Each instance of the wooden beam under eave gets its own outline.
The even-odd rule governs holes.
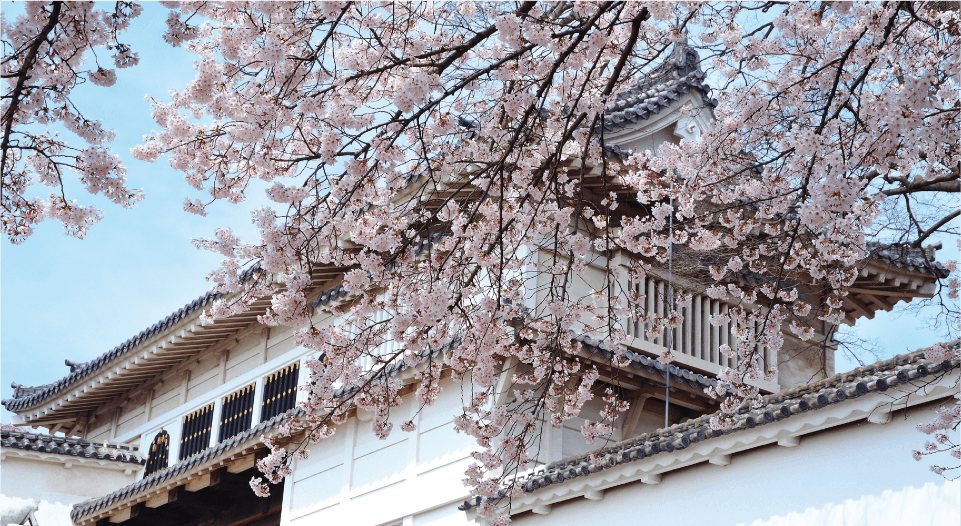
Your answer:
[[[78,419],[76,423],[65,432],[65,437],[71,437],[77,434],[77,433],[85,422],[80,419]]]
[[[874,319],[874,310],[869,307],[865,303],[849,294],[849,295],[842,298],[850,304],[855,307],[856,310],[860,312],[869,319]]]
[[[184,342],[180,342],[172,345],[167,348],[168,352],[183,352],[187,351],[194,352],[198,352],[210,347],[210,345],[202,344],[198,343]]]
[[[194,334],[188,337],[184,338],[184,341],[188,343],[198,343],[203,342],[218,341],[224,338],[227,335],[221,334],[202,333],[198,334]]]
[[[111,383],[111,387],[115,387],[123,391],[127,391],[130,387],[141,385],[143,381],[142,379],[133,378],[131,379],[118,379]]]
[[[220,481],[220,469],[208,472],[202,475],[191,477],[184,487],[187,492],[195,492],[205,488],[217,485]]]
[[[245,314],[234,316],[227,318],[227,323],[234,322],[239,322],[243,321],[247,322],[257,320],[257,314],[253,312],[253,308]],[[266,306],[271,304],[268,302],[261,306],[267,307]]]
[[[900,291],[892,291],[851,287],[847,291],[862,294],[868,294],[874,296],[901,297],[901,298],[912,297],[912,298],[916,297],[929,298],[933,297],[933,294],[924,292],[912,293]]]
[[[215,327],[210,330],[197,336],[209,339],[220,339],[227,338],[243,330],[243,327]]]
[[[148,370],[141,370],[143,371],[133,372],[129,373],[118,380],[127,383],[131,381],[135,383],[139,383],[145,378],[149,378],[153,376]]]
[[[645,404],[652,394],[644,393],[637,396],[631,401],[629,410],[625,416],[622,426],[621,435],[622,440],[632,437],[639,421]]]
[[[36,420],[27,422],[22,425],[26,425],[40,427],[45,427],[49,428],[54,425],[57,425],[63,423],[69,424],[74,422],[76,419],[76,417],[71,415],[66,415],[62,418],[51,419],[43,420]]]
[[[871,302],[878,306],[883,310],[888,312],[892,310],[894,305],[897,301],[890,301],[884,298],[870,294],[869,298]]]
[[[254,467],[256,463],[256,453],[251,453],[246,455],[227,464],[227,472],[233,474],[244,472]]]
[[[188,350],[180,349],[168,350],[163,354],[168,358],[175,358],[179,361],[183,361],[184,357],[188,357],[198,353],[201,350],[194,349]]]
[[[139,505],[135,504],[111,515],[110,516],[108,522],[111,523],[121,523],[133,518],[139,515]]]
[[[162,492],[148,499],[144,505],[148,508],[156,508],[177,501],[179,487],[176,487],[170,490]]]

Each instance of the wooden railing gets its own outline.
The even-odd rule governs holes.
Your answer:
[[[167,431],[161,430],[155,437],[151,443],[145,468],[144,477],[148,476],[167,467],[168,467],[169,445],[169,435]]]
[[[663,331],[659,336],[653,339],[648,337],[649,324],[632,319],[625,322],[627,335],[636,342],[644,342],[637,347],[650,353],[660,353],[668,348],[668,331],[671,331],[672,355],[689,358],[680,360],[690,366],[713,372],[725,367],[735,367],[734,357],[728,357],[719,351],[720,346],[727,344],[735,348],[735,339],[731,333],[732,325],[730,321],[717,327],[710,323],[711,315],[728,314],[731,306],[724,301],[713,299],[703,294],[693,294],[690,306],[678,306],[677,311],[684,317],[681,326]],[[670,313],[668,282],[648,275],[641,283],[629,283],[629,293],[645,296],[641,305],[642,314],[664,317]],[[776,364],[776,355],[764,347],[757,345],[755,349],[763,357],[765,368]],[[687,294],[684,290],[675,286],[673,294]]]
[[[222,441],[248,429],[251,425],[252,421],[254,404],[255,384],[251,384],[222,398],[218,441]]]

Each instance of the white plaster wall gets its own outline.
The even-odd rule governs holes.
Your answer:
[[[7,496],[23,498],[38,498],[45,492],[85,496],[89,497],[104,495],[121,487],[135,483],[142,468],[132,464],[129,475],[123,470],[94,467],[74,461],[70,467],[66,468],[64,463],[47,461],[31,458],[24,458],[10,454],[5,454],[2,463],[2,479],[0,479],[0,493]]]
[[[0,504],[6,517],[7,508],[18,505],[26,501],[32,501],[31,507],[36,506],[35,517],[40,524],[47,526],[72,525],[69,514],[73,504],[106,494],[136,482],[143,468],[131,464],[129,474],[124,470],[57,456],[55,461],[31,457],[23,457],[4,451],[0,476]],[[70,468],[66,467],[65,462],[70,462]]]
[[[649,524],[664,525],[699,522],[715,525],[760,526],[899,526],[952,525],[961,524],[961,483],[946,481],[930,472],[926,461],[916,462],[910,456],[911,449],[921,447],[927,437],[917,432],[913,426],[933,415],[934,405],[907,415],[897,414],[889,424],[879,425],[863,421],[802,437],[798,447],[788,448],[772,445],[734,455],[729,466],[721,466],[704,463],[664,474],[659,485],[646,485],[636,482],[608,489],[600,502],[580,497],[554,504],[547,516],[526,512],[513,518],[513,524],[528,526],[567,524],[597,524],[600,516],[606,526]]]
[[[406,396],[402,406],[393,410],[391,415],[396,427],[386,440],[378,440],[370,430],[370,423],[353,418],[338,429],[334,436],[311,447],[309,459],[296,461],[293,476],[285,482],[282,525],[340,524],[363,525],[442,525],[469,524],[466,515],[455,508],[467,498],[467,490],[462,483],[466,467],[471,463],[470,453],[475,447],[474,438],[454,432],[452,418],[462,404],[459,385],[448,380],[441,383],[444,390],[435,405],[419,411],[411,396]],[[399,423],[412,417],[419,428],[407,434],[399,429]]]

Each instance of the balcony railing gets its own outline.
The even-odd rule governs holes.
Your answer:
[[[723,368],[736,366],[735,358],[726,356],[718,350],[724,344],[735,347],[735,340],[731,333],[732,325],[730,321],[717,327],[710,323],[712,315],[729,313],[731,305],[703,294],[693,294],[690,306],[678,306],[678,312],[684,317],[680,327],[663,331],[654,339],[647,337],[651,325],[638,320],[628,320],[625,324],[629,340],[628,345],[652,355],[659,355],[667,350],[668,331],[671,332],[672,354],[677,362],[689,367],[715,374]],[[628,291],[644,296],[642,304],[643,313],[663,317],[669,313],[669,298],[667,281],[648,275],[639,283],[630,283]],[[766,369],[776,364],[776,354],[763,346],[756,346],[755,350],[762,356]],[[777,389],[773,382],[760,382],[761,387],[770,390]],[[687,293],[675,286],[674,295]]]

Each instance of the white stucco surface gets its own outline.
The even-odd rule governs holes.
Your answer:
[[[66,456],[4,449],[2,464],[0,468],[0,507],[4,526],[10,521],[18,521],[32,509],[38,523],[44,526],[73,526],[69,514],[73,504],[104,495],[120,488],[136,482],[142,468],[135,465],[126,466],[112,462],[73,458]]]
[[[454,432],[452,418],[461,402],[460,391],[453,382],[443,381],[444,391],[435,405],[420,410],[409,396],[391,413],[398,418],[412,418],[418,426],[415,432],[407,433],[395,428],[386,440],[379,440],[370,429],[370,422],[354,418],[338,428],[334,436],[310,447],[310,458],[295,462],[293,476],[285,482],[282,525],[342,524],[399,525],[426,524],[440,526],[468,523],[467,516],[456,508],[467,497],[467,490],[461,483],[475,443],[473,438]]]

